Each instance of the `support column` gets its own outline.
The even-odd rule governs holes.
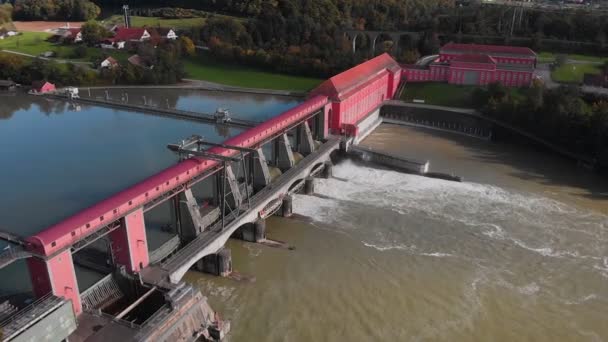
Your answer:
[[[277,157],[277,167],[283,171],[287,170],[293,167],[295,164],[292,147],[287,135],[285,133],[278,137],[276,142],[276,146],[278,150]]]
[[[253,180],[254,188],[256,191],[261,189],[267,186],[271,182],[271,178],[270,173],[266,159],[264,154],[261,148],[257,148],[256,158],[253,159],[254,169],[254,175]]]
[[[304,190],[304,194],[306,195],[310,195],[314,194],[314,179],[313,177],[309,177],[305,179]]]
[[[229,189],[229,192],[227,192],[227,200],[229,205],[233,210],[240,206],[242,203],[243,198],[239,188],[239,185],[231,166],[227,165],[226,168],[227,185]]]
[[[68,249],[46,260],[35,258],[28,258],[27,263],[34,293],[37,299],[49,293],[51,293],[56,296],[71,300],[74,313],[78,316],[82,311],[82,305],[72,257],[71,251]]]
[[[292,216],[293,200],[292,196],[288,195],[283,198],[282,202],[281,211],[281,216],[286,218]]]
[[[327,161],[324,163],[324,167],[322,173],[322,178],[328,179],[332,177],[333,173],[333,165],[331,161]]]
[[[232,265],[231,252],[229,248],[223,248],[215,254],[208,255],[204,257],[195,264],[195,267],[198,271],[218,276],[226,277],[232,273]]]
[[[240,238],[245,241],[250,242],[260,242],[266,238],[266,223],[265,219],[259,219],[254,222],[244,225],[241,230]]]
[[[315,144],[308,122],[305,121],[297,127],[298,141],[298,152],[305,156],[315,151]]]
[[[181,218],[181,239],[188,241],[194,239],[209,226],[220,217],[220,211],[218,207],[209,206],[204,209],[204,216],[201,212],[201,208],[193,194],[192,189],[186,189],[183,193],[179,195],[182,215]]]
[[[111,232],[109,236],[111,242],[113,259],[117,266],[125,266],[126,270],[131,273],[136,273],[140,271],[149,264],[149,258],[143,208],[140,208],[125,216],[121,221],[121,227]]]

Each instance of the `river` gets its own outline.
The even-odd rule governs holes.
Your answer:
[[[608,340],[608,182],[559,158],[524,146],[495,143],[426,130],[383,125],[362,143],[367,146],[419,159],[430,159],[432,171],[449,172],[465,177],[465,182],[457,183],[378,169],[346,161],[334,167],[334,179],[316,181],[316,196],[297,195],[293,205],[298,217],[290,219],[271,218],[267,233],[270,238],[286,241],[297,248],[293,251],[278,250],[239,241],[229,241],[235,270],[255,278],[255,282],[239,282],[190,272],[186,279],[198,285],[209,295],[213,306],[234,322],[230,341],[600,341]]]
[[[495,143],[433,131],[382,125],[363,143],[367,146],[418,159],[430,159],[432,170],[464,176],[465,183],[454,183],[344,162],[334,168],[334,178],[316,181],[316,196],[297,195],[294,201],[295,219],[270,218],[267,235],[297,247],[290,251],[230,240],[235,270],[255,280],[241,282],[189,272],[185,279],[201,287],[216,309],[233,322],[230,341],[556,341],[600,341],[608,339],[608,195],[608,182],[545,152],[517,145]],[[0,100],[0,135],[2,166],[0,215],[3,228],[21,234],[31,234],[177,161],[165,146],[195,133],[217,142],[236,134],[238,130],[218,130],[214,126],[98,107],[71,108],[62,102],[19,96]],[[269,97],[176,90],[130,92],[130,102],[145,96],[177,108],[207,111],[223,105],[241,118],[262,120],[297,104],[297,99]],[[27,290],[29,281],[24,263],[18,263],[2,270],[1,291]],[[79,286],[81,290],[100,277],[78,267]],[[124,96],[118,89],[110,94],[111,98]]]

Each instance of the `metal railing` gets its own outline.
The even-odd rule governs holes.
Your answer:
[[[98,282],[86,290],[81,293],[80,297],[82,301],[83,307],[86,310],[93,310],[98,308],[101,303],[108,304],[108,301],[115,301],[123,297],[124,295],[115,280],[113,274],[109,274]]]
[[[0,328],[5,339],[10,337],[24,328],[33,324],[41,318],[45,316],[48,312],[53,310],[62,303],[64,299],[54,296],[51,292],[33,302],[2,322],[0,322]]]

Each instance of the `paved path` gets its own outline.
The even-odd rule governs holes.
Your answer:
[[[4,50],[3,48],[2,52],[18,55],[31,58],[39,58],[43,60],[52,61],[53,61],[64,64],[70,63],[78,65],[82,65],[90,67],[92,66],[92,63],[88,62],[77,61],[64,59],[60,59],[43,57],[19,52],[10,50]]]
[[[85,87],[81,87],[82,90],[90,89],[93,90],[116,89],[181,89],[204,90],[228,92],[235,92],[268,95],[298,97],[306,97],[307,93],[284,90],[263,89],[238,87],[225,85],[217,83],[206,81],[190,79],[183,79],[181,83],[170,85],[135,85],[131,86],[127,85],[103,86]]]

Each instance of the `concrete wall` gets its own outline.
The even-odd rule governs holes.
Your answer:
[[[115,263],[126,267],[127,271],[134,273],[138,272],[149,264],[149,259],[146,235],[143,209],[140,208],[135,211],[127,215],[123,218],[121,227],[111,232],[109,236],[112,243],[112,251]]]
[[[29,258],[27,261],[34,294],[38,297],[42,297],[51,291],[56,296],[71,300],[74,312],[78,314],[82,311],[82,307],[80,297],[71,251],[66,250],[46,260],[35,258]]]

